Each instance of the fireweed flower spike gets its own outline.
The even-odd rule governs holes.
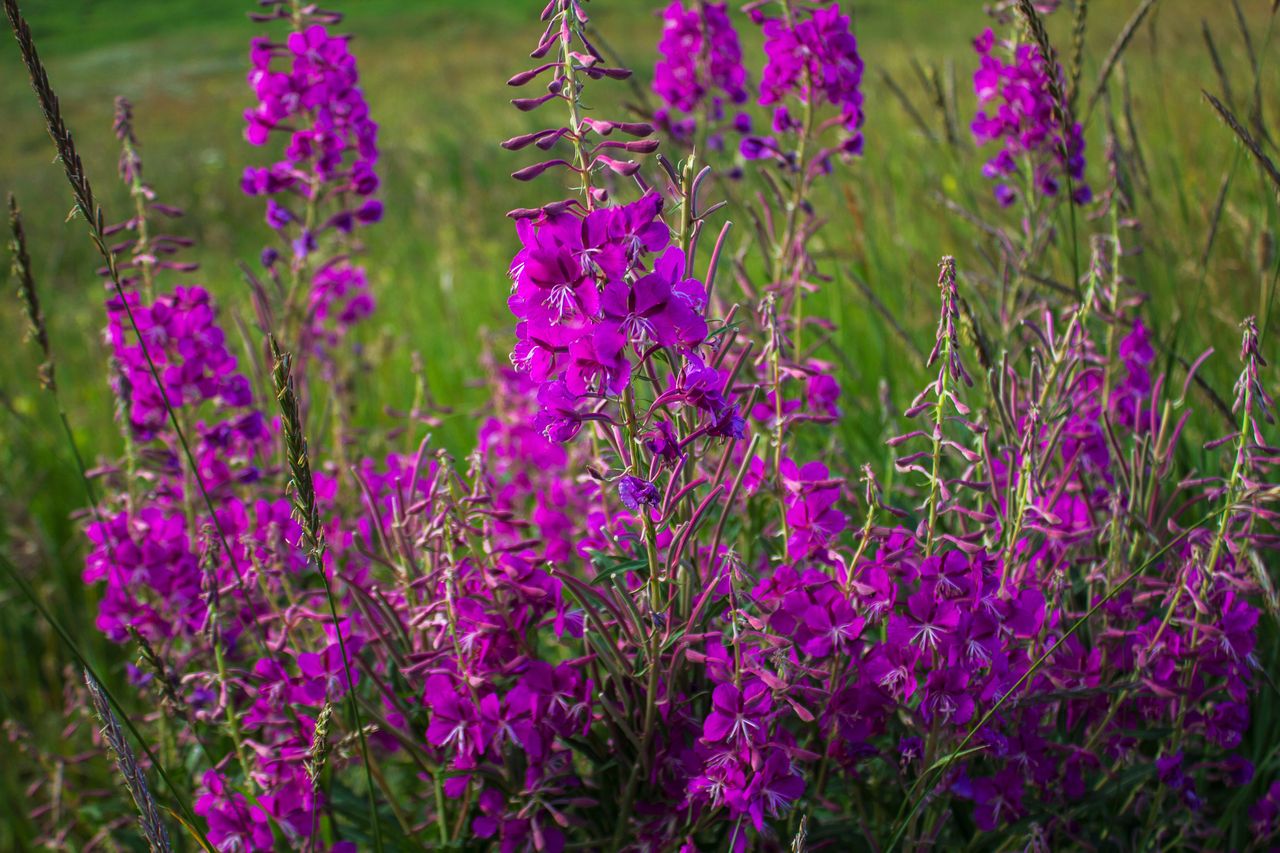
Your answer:
[[[861,80],[863,65],[851,27],[850,17],[842,13],[838,3],[813,7],[783,3],[780,17],[769,17],[759,8],[753,8],[752,17],[761,25],[765,40],[766,64],[761,78],[759,104],[774,107],[773,126],[774,133],[785,133],[801,124],[812,124],[812,118],[795,117],[785,102],[793,96],[803,105],[806,115],[823,102],[834,107],[839,115],[830,121],[840,129],[839,152],[849,155],[861,153],[863,143],[861,130],[864,120]]]
[[[943,475],[944,454],[960,456],[968,468],[977,457],[958,442],[949,438],[946,427],[954,420],[971,432],[977,429],[965,420],[970,411],[959,396],[965,387],[972,387],[973,381],[963,364],[959,336],[960,310],[955,259],[949,256],[942,258],[938,282],[941,298],[941,307],[934,346],[927,361],[927,366],[939,365],[936,379],[919,394],[905,413],[907,417],[930,416],[929,431],[918,431],[893,438],[888,443],[892,448],[914,438],[927,438],[931,447],[930,451],[912,454],[898,459],[895,466],[901,471],[918,473],[925,478],[927,519],[924,523],[925,555],[931,554],[936,543],[939,515],[949,510],[958,488],[980,488],[967,473],[954,483]]]
[[[822,224],[809,200],[814,183],[833,169],[834,159],[847,160],[862,152],[863,98],[861,87],[863,66],[849,16],[842,13],[839,4],[794,4],[787,2],[755,2],[746,6],[751,19],[763,28],[766,63],[760,78],[758,103],[772,110],[772,135],[745,135],[739,153],[761,171],[769,191],[759,216],[766,247],[767,276],[759,309],[762,324],[768,331],[760,366],[765,384],[753,413],[772,433],[773,483],[786,542],[791,543],[790,523],[797,507],[781,476],[787,456],[786,433],[795,423],[822,418],[834,409],[839,390],[828,366],[805,355],[805,295],[816,291],[823,277],[808,247]],[[809,410],[808,403],[824,401],[826,412]],[[742,281],[749,295],[757,292],[757,285]],[[806,388],[797,395],[797,378]]]
[[[1009,206],[1024,192],[1034,192],[1047,197],[1058,197],[1068,178],[1072,181],[1073,204],[1088,204],[1093,194],[1085,179],[1085,144],[1081,125],[1074,123],[1064,132],[1050,79],[1051,70],[1036,44],[1001,42],[989,28],[973,41],[980,61],[973,78],[979,109],[970,128],[978,145],[998,142],[1001,150],[984,165],[983,176],[998,182],[993,191],[1001,206]]]
[[[382,203],[375,197],[380,183],[378,171],[378,125],[372,121],[361,87],[356,61],[348,46],[349,37],[331,32],[342,16],[284,0],[269,0],[262,5],[275,11],[257,17],[268,22],[287,17],[293,28],[282,44],[261,36],[252,40],[248,81],[258,103],[244,113],[246,141],[255,146],[267,146],[277,139],[284,144],[282,159],[265,166],[245,168],[241,184],[245,194],[266,198],[266,222],[280,237],[277,245],[266,248],[261,259],[270,276],[285,280],[287,296],[281,310],[282,328],[302,341],[305,356],[333,348],[349,328],[371,314],[374,304],[364,268],[352,262],[352,254],[359,248],[355,232],[382,219]]]
[[[744,67],[740,41],[729,14],[728,3],[717,3],[706,0],[673,0],[662,12],[663,33],[657,49],[660,57],[654,67],[653,90],[664,104],[654,115],[655,125],[674,139],[691,145],[702,132],[708,148],[724,148],[723,132],[717,129],[725,124],[728,109],[741,108],[749,100],[747,72]],[[749,116],[738,111],[729,127],[738,132],[750,127]]]
[[[268,458],[275,439],[228,347],[209,294],[198,286],[166,289],[165,277],[195,270],[173,257],[189,241],[145,230],[150,216],[176,217],[182,212],[154,201],[154,192],[144,186],[136,216],[107,232],[127,236],[113,247],[130,289],[108,300],[108,341],[114,353],[114,387],[123,404],[126,434],[140,448],[138,473],[147,488],[109,502],[87,533],[93,548],[86,560],[85,581],[105,583],[97,624],[110,638],[123,643],[132,634],[172,650],[189,690],[179,697],[192,713],[201,713],[215,689],[220,707],[213,719],[226,719],[246,776],[235,781],[221,768],[206,772],[195,811],[207,820],[213,842],[256,850],[272,849],[272,823],[302,838],[313,833],[320,796],[307,781],[303,766],[311,719],[298,709],[344,692],[341,681],[319,691],[303,688],[318,674],[309,669],[309,644],[285,625],[271,626],[272,615],[284,608],[270,597],[296,585],[283,577],[302,574],[306,564],[292,549],[302,533],[271,483]],[[122,178],[136,189],[142,169],[127,109],[121,108],[115,124],[123,145]],[[179,461],[176,432],[165,417],[167,402],[193,442],[194,471]],[[197,545],[197,530],[212,521],[221,528],[230,550]],[[217,516],[203,519],[196,511],[192,491],[198,486],[218,499]],[[296,658],[299,673],[293,676],[283,665],[280,640],[292,635],[286,655]],[[253,676],[229,684],[227,660]],[[259,806],[245,806],[244,785],[260,793]],[[305,591],[294,606],[310,607],[316,595]],[[215,618],[220,628],[209,636],[205,628]],[[129,278],[129,270],[149,270],[149,274]],[[255,661],[246,650],[256,646],[261,657]],[[217,648],[199,647],[211,635]],[[255,498],[249,493],[264,486],[268,489]]]
[[[122,145],[120,175],[135,197],[135,214],[126,222],[103,229],[118,241],[111,246],[123,289],[108,291],[106,337],[112,353],[111,381],[120,406],[126,440],[150,463],[134,473],[149,485],[146,493],[120,507],[109,503],[86,531],[93,548],[86,559],[85,582],[106,581],[97,626],[118,642],[126,640],[129,627],[141,631],[150,639],[187,635],[197,630],[204,612],[195,549],[196,530],[189,527],[198,485],[223,502],[237,483],[257,480],[270,436],[265,420],[252,404],[251,388],[228,347],[209,293],[198,285],[165,288],[161,276],[186,275],[197,268],[176,258],[191,240],[155,232],[154,217],[177,218],[182,211],[155,201],[155,192],[141,181],[142,167],[127,101],[118,101],[115,128]],[[170,408],[184,425],[196,469],[188,467],[170,417]],[[223,505],[221,524],[233,528],[242,509],[235,500]],[[236,578],[236,566],[223,567],[228,580]]]

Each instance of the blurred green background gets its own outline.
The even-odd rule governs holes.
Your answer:
[[[538,119],[509,108],[506,78],[527,65],[542,0],[351,0],[343,5],[372,113],[381,126],[384,222],[366,232],[368,267],[381,310],[360,335],[377,367],[363,378],[364,423],[381,423],[383,406],[407,410],[413,398],[412,354],[421,353],[433,393],[458,410],[440,429],[445,444],[465,451],[473,428],[469,414],[483,401],[481,352],[488,339],[507,344],[506,271],[514,236],[504,211],[559,197],[547,180],[519,185],[506,175],[530,160],[498,149],[499,140],[537,125]],[[942,195],[998,223],[1014,215],[996,208],[966,127],[974,109],[969,80],[976,61],[969,40],[989,23],[978,0],[854,0],[855,29],[866,64],[866,156],[838,171],[819,202],[831,219],[820,247],[833,280],[808,310],[829,315],[839,328],[825,357],[840,365],[847,416],[841,426],[852,464],[881,459],[880,380],[899,406],[914,394],[923,366],[850,275],[857,276],[914,341],[927,349],[935,319],[937,257],[954,253],[964,271],[982,267],[983,236],[940,203]],[[1191,358],[1214,345],[1205,375],[1229,401],[1240,318],[1253,312],[1269,327],[1276,280],[1277,195],[1204,101],[1200,90],[1223,90],[1202,38],[1208,25],[1243,117],[1247,114],[1257,63],[1262,121],[1279,117],[1270,0],[1241,0],[1248,45],[1229,4],[1167,0],[1157,5],[1128,48],[1112,89],[1129,91],[1133,124],[1148,180],[1136,199],[1144,251],[1125,266],[1137,287],[1152,294],[1145,314],[1165,346]],[[240,171],[267,158],[241,138],[241,113],[249,104],[246,43],[261,30],[247,19],[249,0],[27,0],[23,5],[108,219],[124,217],[127,196],[114,175],[117,146],[110,128],[114,95],[133,100],[147,179],[163,201],[188,210],[175,230],[195,239],[202,280],[229,313],[248,306],[237,262],[253,262],[269,236],[259,202],[238,191]],[[72,203],[15,48],[7,37],[0,47],[0,189],[14,192],[22,204],[72,426],[90,459],[109,458],[119,447],[105,376],[100,282],[82,222],[65,220]],[[7,342],[0,384],[0,544],[94,657],[119,675],[122,655],[95,636],[92,594],[78,581],[83,551],[75,515],[85,501],[51,404],[35,385],[35,353],[22,343],[17,301],[0,301],[0,333]],[[66,654],[16,591],[0,586],[0,717],[24,727],[23,750],[47,761],[58,754]],[[659,28],[652,0],[595,0],[593,21],[616,52],[647,82]],[[1090,9],[1083,91],[1091,91],[1099,66],[1138,0],[1093,0]],[[0,768],[0,849],[12,849],[23,836],[27,771],[6,760]],[[944,125],[912,63],[954,76],[958,97],[958,144],[940,142]],[[1088,130],[1089,177],[1097,192],[1106,188],[1103,106]],[[612,116],[631,95],[627,86],[596,84],[588,98]],[[1058,44],[1069,44],[1070,12],[1061,12],[1050,22]],[[904,109],[885,76],[913,100],[927,130]],[[1206,253],[1214,208],[1226,188],[1213,251]],[[1194,427],[1205,435],[1221,428],[1213,414],[1200,414]],[[747,35],[749,65],[759,65],[753,34]],[[1081,221],[1083,235],[1107,225]]]

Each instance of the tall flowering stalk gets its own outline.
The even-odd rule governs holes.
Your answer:
[[[959,397],[965,386],[972,387],[973,381],[963,364],[959,335],[960,313],[955,258],[946,257],[941,260],[938,285],[941,293],[941,308],[934,347],[927,360],[927,366],[939,365],[937,378],[915,399],[904,415],[912,418],[926,413],[932,417],[928,431],[915,431],[889,440],[889,446],[896,446],[910,439],[928,438],[930,451],[906,456],[897,461],[898,470],[917,472],[925,478],[927,491],[924,507],[927,511],[923,526],[924,555],[931,556],[939,538],[939,516],[955,506],[954,486],[949,484],[942,470],[945,451],[961,454],[969,463],[977,461],[978,456],[947,436],[945,428],[953,418],[976,432],[975,426],[963,420],[970,410]]]
[[[1003,333],[1008,334],[1024,310],[1038,311],[1038,296],[1027,293],[1031,278],[1027,272],[1040,264],[1056,237],[1055,214],[1065,206],[1069,227],[1066,232],[1072,278],[1069,286],[1080,296],[1082,274],[1076,209],[1093,201],[1093,192],[1085,178],[1085,144],[1083,126],[1075,119],[1074,106],[1080,77],[1085,19],[1084,3],[1078,5],[1074,28],[1075,50],[1070,74],[1059,63],[1042,16],[1051,13],[1058,5],[1019,0],[987,9],[1003,25],[1020,22],[1006,41],[987,28],[973,43],[980,60],[972,78],[979,108],[970,128],[978,146],[1000,145],[1000,150],[983,166],[983,176],[996,181],[993,194],[1003,208],[1020,201],[1020,234],[1004,236],[1000,254],[1010,280],[998,314]],[[1112,234],[1118,247],[1119,233]]]
[[[335,345],[350,327],[371,314],[374,304],[364,268],[354,263],[357,230],[381,220],[384,207],[377,198],[378,126],[371,120],[347,37],[333,32],[342,16],[287,0],[264,0],[261,5],[270,11],[253,16],[260,21],[288,20],[292,30],[282,44],[264,36],[252,39],[248,82],[258,102],[245,112],[245,138],[253,146],[266,146],[276,139],[284,141],[283,157],[267,166],[245,168],[241,184],[245,194],[266,198],[266,221],[280,240],[263,251],[262,262],[270,276],[282,282],[285,294],[277,319],[288,339],[298,339],[303,353],[321,352]]]
[[[743,110],[734,117],[733,130],[744,135],[738,149],[741,157],[758,165],[764,188],[761,210],[751,212],[765,265],[767,282],[753,284],[738,265],[738,278],[748,298],[758,303],[763,336],[755,342],[754,372],[763,373],[750,414],[773,434],[769,454],[778,519],[787,548],[791,547],[793,519],[807,527],[803,500],[785,483],[784,468],[790,464],[784,435],[793,424],[834,418],[839,389],[826,364],[805,354],[803,298],[821,277],[809,251],[821,223],[808,200],[815,181],[832,168],[832,158],[860,153],[862,124],[861,63],[849,18],[835,5],[751,3],[746,7],[753,21],[763,26],[768,60],[760,76],[758,104],[773,107],[773,136],[756,135],[752,118]],[[687,103],[694,103],[717,84],[736,93],[724,79],[741,80],[738,40],[728,15],[714,5],[700,4],[693,8],[670,6],[664,16],[663,60],[655,71],[655,91],[667,102],[679,92]],[[705,124],[709,129],[708,155],[714,164],[723,124],[722,104],[714,100]],[[746,335],[736,335],[729,341],[732,353],[745,358]],[[660,127],[682,141],[684,126],[660,122]],[[716,245],[716,258],[729,230],[726,224]],[[742,170],[735,166],[727,175],[741,178]],[[818,513],[836,518],[829,505]],[[796,399],[797,383],[806,386],[803,395]],[[722,287],[716,298],[729,304]]]
[[[1000,150],[984,166],[983,175],[998,182],[993,191],[1001,206],[1010,206],[1021,196],[1035,194],[1057,197],[1070,180],[1070,202],[1086,205],[1093,197],[1085,178],[1085,144],[1081,124],[1072,123],[1062,128],[1060,92],[1052,80],[1061,71],[1050,66],[1036,43],[1000,42],[989,28],[973,42],[980,61],[973,79],[979,110],[972,123],[973,138],[980,146],[999,142]],[[998,52],[1008,54],[1007,61]]]
[[[682,0],[673,0],[662,12],[663,34],[658,46],[659,58],[654,68],[653,89],[664,105],[655,112],[655,124],[675,140],[699,146],[697,140],[702,139],[707,147],[716,150],[724,149],[723,128],[728,121],[728,108],[739,108],[732,120],[733,131],[744,132],[750,130],[750,117],[740,109],[749,100],[748,81],[739,37],[730,18],[728,4],[694,0],[686,5]]]

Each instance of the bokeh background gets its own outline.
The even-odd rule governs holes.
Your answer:
[[[361,422],[371,426],[389,422],[385,408],[407,410],[414,396],[413,359],[419,353],[432,394],[455,411],[442,419],[437,438],[457,452],[466,452],[484,396],[482,353],[491,345],[502,359],[509,335],[505,301],[513,231],[503,212],[549,198],[546,184],[529,188],[506,177],[529,160],[496,144],[538,122],[508,107],[507,76],[523,67],[539,32],[540,0],[350,0],[342,4],[373,114],[381,126],[384,222],[364,234],[379,313],[359,333],[369,361]],[[937,257],[954,253],[964,271],[983,267],[982,230],[947,208],[944,198],[987,218],[1003,218],[979,169],[986,156],[971,143],[973,38],[988,24],[981,0],[852,0],[855,29],[866,64],[866,154],[831,181],[823,202],[831,216],[820,251],[832,280],[811,310],[829,315],[838,328],[823,356],[836,364],[847,395],[840,431],[853,462],[884,464],[882,388],[899,407],[913,396],[923,371],[918,348],[932,340]],[[1101,104],[1088,132],[1089,179],[1104,189],[1106,117],[1139,146],[1141,177],[1135,197],[1144,251],[1126,262],[1126,272],[1152,297],[1145,311],[1166,359],[1217,348],[1203,375],[1228,398],[1241,317],[1257,313],[1269,354],[1277,267],[1275,195],[1201,95],[1230,88],[1240,114],[1280,118],[1272,47],[1273,0],[1238,0],[1251,37],[1246,41],[1231,2],[1164,0],[1136,33],[1114,78],[1122,97]],[[113,174],[118,150],[111,129],[113,97],[131,99],[148,181],[164,201],[188,210],[175,230],[195,239],[202,280],[228,313],[248,308],[239,262],[254,263],[269,236],[260,202],[241,196],[237,181],[243,168],[266,160],[241,137],[248,41],[261,30],[247,19],[252,0],[26,0],[23,5],[108,218],[124,216],[126,195]],[[100,338],[103,292],[82,223],[66,220],[71,201],[14,46],[0,40],[0,190],[14,191],[23,207],[71,424],[90,459],[108,458],[119,449]],[[19,307],[11,298],[0,305],[0,540],[95,661],[118,674],[126,658],[93,631],[93,592],[80,583],[82,488],[57,426],[56,410],[34,381],[37,358],[23,342]],[[0,736],[0,754],[36,756],[54,773],[64,708],[67,654],[17,591],[0,587],[0,718],[22,726],[18,745]],[[600,109],[641,108],[652,66],[661,4],[652,0],[597,0],[590,5],[609,49],[637,71],[638,87],[615,86]],[[1092,0],[1084,91],[1138,0]],[[21,791],[31,763],[0,760],[0,850],[17,849],[26,807]],[[1193,389],[1194,431],[1222,431],[1210,402]],[[1069,14],[1052,20],[1056,43],[1068,44]],[[1221,58],[1216,68],[1206,44],[1206,29]],[[744,25],[749,56],[757,43]]]

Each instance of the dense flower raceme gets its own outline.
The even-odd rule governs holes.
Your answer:
[[[1093,195],[1085,179],[1085,143],[1080,123],[1072,123],[1064,135],[1060,112],[1066,107],[1055,102],[1050,76],[1053,72],[1035,44],[1000,42],[989,28],[973,42],[980,61],[973,80],[979,108],[971,127],[977,144],[1000,143],[1000,151],[985,164],[984,176],[999,181],[994,191],[1001,205],[1009,205],[1025,191],[1033,189],[1044,196],[1055,197],[1069,185],[1072,202],[1086,205]],[[998,52],[1008,53],[1008,60],[1002,59]]]
[[[290,292],[285,312],[299,315],[306,349],[331,347],[346,329],[370,314],[373,304],[364,269],[350,261],[355,229],[380,221],[383,204],[374,197],[381,182],[376,170],[378,127],[370,117],[347,36],[333,34],[328,27],[338,22],[336,14],[297,24],[282,44],[260,36],[252,41],[248,81],[258,104],[245,112],[245,138],[255,146],[266,146],[276,137],[284,139],[283,158],[269,166],[246,168],[241,185],[246,195],[267,197],[266,220],[281,238],[281,246],[265,249],[262,261],[272,276],[279,277],[281,265],[310,289],[307,294]],[[267,4],[279,8],[265,20],[288,16],[284,4]]]
[[[572,439],[585,420],[611,420],[600,404],[627,391],[637,370],[652,370],[660,353],[671,370],[672,392],[659,398],[665,405],[689,404],[706,414],[708,423],[698,434],[741,437],[741,420],[717,387],[697,394],[704,366],[697,352],[708,335],[706,289],[690,272],[686,251],[671,244],[671,231],[662,218],[664,198],[652,189],[631,203],[609,205],[606,189],[593,185],[593,175],[601,169],[623,177],[634,174],[639,164],[620,162],[597,152],[614,148],[637,153],[653,151],[656,140],[590,144],[592,134],[608,135],[615,129],[643,138],[650,127],[575,117],[581,83],[578,76],[624,78],[627,70],[605,68],[580,31],[586,20],[575,3],[551,3],[547,8],[548,27],[534,57],[558,49],[561,59],[512,78],[513,85],[523,85],[552,69],[557,75],[546,97],[514,101],[521,110],[533,109],[556,97],[570,102],[571,124],[507,141],[505,147],[518,150],[534,139],[545,149],[564,139],[578,152],[577,165],[555,159],[519,171],[514,176],[524,181],[555,165],[575,170],[587,188],[584,200],[557,203],[537,211],[515,211],[521,247],[509,267],[513,285],[509,306],[518,321],[512,363],[539,385],[536,423],[547,438]],[[628,505],[657,502],[637,459],[632,459],[633,474],[620,481]],[[668,353],[683,353],[683,369],[670,360]],[[670,454],[679,455],[679,441],[672,436]],[[579,42],[587,52],[573,50]]]
[[[1227,476],[1179,477],[1188,390],[1170,392],[1156,341],[1115,271],[1095,262],[1078,300],[1023,305],[1003,363],[970,373],[962,273],[944,259],[931,381],[906,407],[907,433],[887,439],[895,484],[883,492],[870,465],[856,479],[823,429],[848,404],[798,301],[822,275],[807,245],[817,227],[808,190],[836,150],[801,146],[794,107],[821,107],[850,151],[861,119],[856,45],[839,7],[794,4],[791,19],[765,16],[768,96],[791,106],[777,117],[775,151],[811,150],[794,163],[781,153],[760,163],[795,178],[793,216],[765,209],[764,257],[725,272],[727,228],[706,251],[717,206],[702,207],[707,173],[660,159],[652,177],[631,156],[655,152],[651,126],[586,116],[580,98],[588,82],[626,77],[591,45],[581,0],[551,0],[532,69],[511,79],[516,87],[547,79],[546,94],[514,101],[521,110],[561,106],[567,122],[508,140],[508,150],[560,151],[515,173],[521,179],[566,172],[581,196],[514,213],[510,298],[515,342],[509,365],[489,365],[491,404],[464,465],[424,441],[409,453],[393,434],[362,460],[352,435],[308,452],[248,382],[253,352],[236,358],[207,291],[167,281],[188,269],[172,257],[185,242],[146,228],[156,206],[124,116],[122,173],[139,207],[115,249],[125,287],[107,304],[114,381],[130,452],[102,481],[116,488],[89,527],[85,582],[101,584],[100,631],[144,651],[132,679],[160,696],[166,731],[193,767],[193,810],[216,850],[370,849],[378,827],[388,847],[452,845],[511,851],[567,849],[786,849],[805,825],[811,847],[895,847],[1126,844],[1223,846],[1220,791],[1252,788],[1258,837],[1275,832],[1278,795],[1247,753],[1267,555],[1274,546],[1272,408],[1256,326],[1245,324],[1233,433],[1209,445]],[[327,35],[334,16],[309,8],[285,44],[255,46],[255,79],[263,88],[251,133],[304,134],[262,178],[278,225],[301,250],[271,274],[305,273],[307,313],[331,329],[357,319],[364,277],[339,251],[320,259],[320,242],[361,220],[357,162],[373,170],[372,136],[344,40]],[[324,198],[352,215],[306,233],[287,207]],[[313,516],[285,491],[301,446],[310,455]],[[268,3],[270,20],[292,19],[290,6]],[[1147,814],[1175,816],[1151,830]]]
[[[865,119],[861,86],[863,65],[851,27],[851,17],[842,13],[838,2],[826,6],[785,8],[780,15],[767,15],[760,4],[753,4],[752,17],[762,28],[765,40],[766,63],[761,76],[759,105],[774,107],[772,126],[775,134],[788,133],[816,120],[797,115],[787,99],[796,98],[806,116],[825,103],[835,108],[837,115],[828,122],[840,129],[839,151],[847,155],[861,154],[863,146],[862,127]],[[753,160],[764,152],[778,153],[777,142],[773,137],[749,137],[741,144],[744,155]]]
[[[728,107],[740,107],[748,101],[748,79],[738,35],[729,15],[728,4],[693,0],[687,5],[681,0],[673,0],[662,13],[663,32],[658,47],[659,59],[654,68],[653,89],[665,105],[655,113],[655,123],[675,140],[692,141],[700,121],[712,126],[725,120]],[[723,135],[709,132],[707,144],[715,149],[723,147]],[[739,110],[734,117],[735,129],[741,130],[751,119]]]

